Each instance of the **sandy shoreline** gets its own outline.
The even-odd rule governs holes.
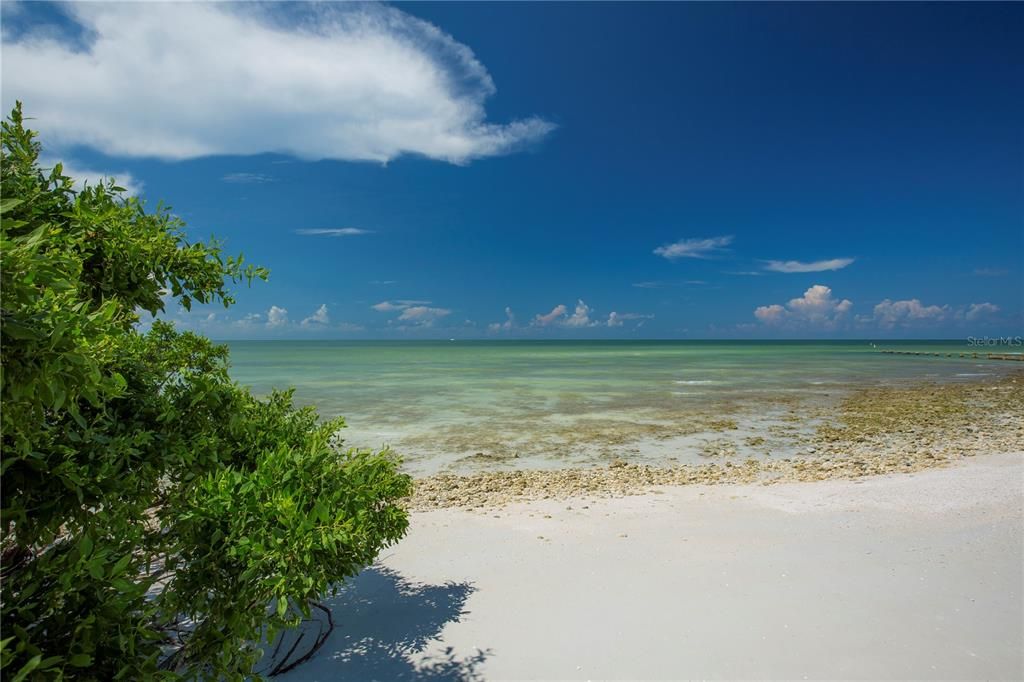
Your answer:
[[[651,493],[617,498],[582,497],[519,502],[485,512],[450,508],[413,513],[409,535],[328,604],[339,626],[315,658],[281,679],[527,679],[832,678],[1021,679],[1024,673],[1020,643],[1024,637],[1024,452],[972,457],[918,473],[801,483],[660,487]]]

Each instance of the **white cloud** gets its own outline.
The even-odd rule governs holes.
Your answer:
[[[312,315],[302,320],[300,325],[307,327],[329,324],[330,320],[327,305],[323,303]]]
[[[386,162],[406,153],[459,164],[512,151],[547,135],[555,125],[536,117],[499,124],[487,122],[484,102],[497,91],[489,74],[470,49],[431,24],[391,7],[373,4],[323,3],[288,7],[300,16],[285,20],[277,6],[258,3],[68,3],[64,9],[82,28],[88,44],[81,46],[42,30],[22,34],[3,44],[3,108],[9,111],[15,98],[25,101],[48,143],[90,146],[110,155],[172,159],[279,152],[307,159],[332,159]]]
[[[982,321],[995,315],[1001,310],[998,305],[986,302],[958,306],[933,304],[925,305],[918,299],[891,300],[887,298],[874,306],[871,316],[858,316],[857,321],[862,325],[875,325],[881,329],[890,330],[898,328],[933,327],[943,324],[963,325],[964,321],[971,322]]]
[[[996,305],[988,302],[976,303],[970,304],[965,314],[967,320],[974,320],[994,314],[999,312],[1000,308]]]
[[[882,328],[889,329],[899,326],[909,326],[914,324],[943,321],[950,316],[952,311],[948,305],[939,306],[935,305],[925,306],[918,299],[898,300],[885,299],[873,308],[873,320]]]
[[[371,308],[379,312],[390,312],[404,310],[413,306],[424,306],[429,305],[432,301],[420,300],[397,300],[393,301],[383,301],[371,306]]]
[[[388,313],[401,311],[399,316],[388,321],[389,326],[396,321],[406,323],[398,328],[415,327],[428,327],[433,326],[434,322],[451,314],[452,310],[438,307],[430,307],[431,301],[419,300],[400,299],[380,302],[371,306],[375,311]]]
[[[180,328],[199,331],[207,335],[221,336],[227,338],[236,338],[240,332],[250,338],[269,337],[279,337],[283,334],[320,331],[343,332],[362,332],[367,329],[361,324],[346,322],[331,322],[326,303],[320,306],[308,317],[299,322],[291,322],[287,309],[272,305],[267,314],[249,313],[236,318],[229,312],[209,312],[202,307],[187,311],[178,304],[167,306],[167,310],[157,317],[171,321]],[[140,329],[144,330],[150,327],[153,318],[145,315],[138,325]]]
[[[1010,272],[1004,268],[977,268],[973,271],[973,275],[985,277],[1001,277],[1006,275]]]
[[[488,330],[492,332],[508,331],[516,327],[515,316],[510,306],[506,306],[505,311],[506,317],[506,321],[501,323],[497,322],[488,325]]]
[[[807,289],[801,297],[792,299],[786,305],[774,304],[762,306],[755,309],[754,316],[763,323],[773,325],[806,326],[832,329],[839,325],[846,317],[852,307],[852,302],[847,299],[840,300],[833,297],[830,287],[818,284]]]
[[[605,325],[615,327],[622,325],[622,320],[637,319],[652,317],[630,313],[621,313],[611,312],[606,322],[593,317],[594,310],[581,299],[579,299],[571,314],[566,306],[562,304],[557,305],[548,314],[538,314],[531,320],[530,325],[534,327],[543,327],[584,328]],[[510,310],[506,308],[506,313],[511,314]],[[493,324],[491,329],[498,329]]]
[[[636,288],[649,289],[655,289],[688,285],[698,286],[707,284],[706,280],[686,280],[681,282],[649,281],[633,283],[632,286]]]
[[[669,260],[675,260],[681,258],[697,258],[704,259],[713,257],[733,242],[733,236],[721,236],[709,238],[692,238],[682,239],[676,242],[658,247],[652,252]]]
[[[449,315],[452,311],[449,309],[424,306],[412,306],[404,309],[398,318],[399,321],[412,323],[424,326],[432,326],[436,320]]]
[[[225,182],[236,184],[264,184],[275,181],[275,178],[264,174],[243,172],[237,172],[224,175],[221,179]]]
[[[536,326],[546,326],[550,325],[566,315],[567,309],[564,304],[559,304],[553,308],[550,312],[544,315],[539,314],[535,316],[531,322],[531,325]]]
[[[569,327],[576,328],[593,326],[598,323],[590,319],[591,308],[581,299],[578,301],[573,314],[564,320],[564,326]]]
[[[609,327],[623,327],[624,321],[633,320],[641,320],[641,325],[643,320],[653,319],[655,315],[649,315],[633,313],[619,313],[614,311],[609,314],[606,325]]]
[[[107,180],[114,179],[117,185],[125,189],[129,196],[137,196],[143,192],[144,184],[127,171],[102,171],[79,166],[72,162],[62,162],[63,175],[71,178],[74,182],[73,188],[77,191],[81,191],[87,184],[92,187],[102,184],[106,184]],[[57,161],[49,158],[40,159],[40,166],[45,169],[49,169],[56,165]]]
[[[366,234],[371,234],[372,231],[359,228],[346,227],[348,228],[307,229],[299,229],[295,230],[296,234],[307,236],[330,236],[335,237],[361,235]]]
[[[284,326],[288,324],[288,313],[287,309],[279,307],[275,305],[268,310],[267,317],[267,326],[272,328]]]
[[[785,307],[779,304],[773,304],[765,306],[760,306],[756,308],[754,313],[756,318],[763,322],[771,324],[780,322],[785,318],[786,312]]]
[[[837,259],[824,260],[811,262],[770,260],[765,263],[765,270],[784,273],[806,273],[838,270],[846,267],[853,263],[855,259],[851,258],[835,258]]]
[[[237,326],[245,328],[250,328],[263,322],[263,315],[259,313],[249,313],[240,318],[233,323]]]

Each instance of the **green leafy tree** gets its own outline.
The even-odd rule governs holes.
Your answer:
[[[380,550],[403,536],[408,520],[398,501],[409,493],[410,483],[389,452],[342,451],[335,436],[343,420],[321,422],[312,408],[294,409],[290,391],[259,400],[229,378],[227,348],[157,320],[140,332],[140,314],[159,314],[168,296],[187,309],[195,302],[232,304],[228,285],[266,277],[266,271],[223,254],[219,242],[189,242],[179,219],[162,207],[151,213],[111,181],[76,191],[59,164],[47,173],[39,167],[40,145],[24,126],[20,103],[3,124],[0,253],[2,497],[2,629],[0,672],[4,679],[147,679],[155,677],[242,678],[258,658],[260,638],[295,624],[314,599],[373,561]]]

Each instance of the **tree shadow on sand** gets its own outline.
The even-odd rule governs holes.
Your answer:
[[[322,646],[311,659],[274,679],[314,681],[341,680],[423,680],[443,682],[481,679],[478,668],[491,652],[482,651],[463,659],[456,658],[450,647],[439,654],[428,657],[419,656],[439,635],[448,622],[458,622],[465,613],[464,605],[475,589],[470,583],[449,583],[434,585],[412,583],[393,570],[378,566],[367,569],[347,584],[337,595],[321,603],[332,612],[335,627]]]

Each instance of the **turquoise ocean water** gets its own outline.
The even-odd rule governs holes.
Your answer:
[[[295,387],[297,403],[316,405],[323,416],[345,415],[349,425],[344,437],[353,446],[378,448],[387,444],[404,456],[408,470],[421,475],[442,470],[465,472],[483,468],[599,465],[618,457],[654,463],[700,461],[710,453],[725,451],[741,456],[762,456],[767,452],[784,453],[801,410],[831,404],[852,387],[930,380],[966,381],[1014,370],[1018,363],[956,358],[883,355],[868,342],[534,341],[387,342],[313,341],[231,341],[232,376],[261,395],[274,388]],[[877,347],[951,353],[992,351],[950,341],[885,342]]]

